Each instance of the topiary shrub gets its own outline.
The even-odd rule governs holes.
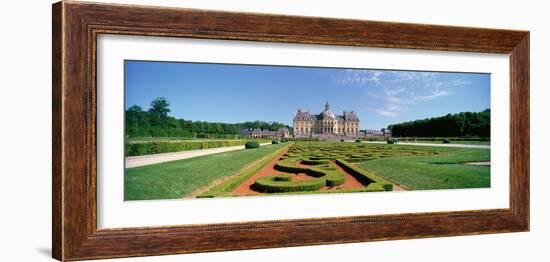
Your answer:
[[[313,191],[318,190],[325,186],[325,179],[315,179],[293,182],[289,180],[277,180],[280,179],[286,179],[286,177],[281,175],[273,175],[271,176],[262,177],[257,179],[254,185],[255,189],[261,192],[268,193],[296,192],[305,191]],[[287,177],[290,179],[290,176]]]
[[[341,185],[345,183],[346,179],[345,175],[339,172],[335,171],[327,171],[329,170],[325,171],[327,173],[326,178],[326,186],[332,187]]]
[[[340,142],[344,142],[345,140],[344,139],[340,139]]]
[[[266,165],[278,156],[286,149],[282,148],[277,150],[269,155],[263,158],[258,162],[248,167],[241,173],[235,177],[217,185],[199,196],[197,197],[226,197],[233,196],[231,191],[243,183],[249,178],[255,174],[259,171]]]
[[[361,139],[358,138],[354,141],[357,143],[361,143]]]
[[[397,140],[393,139],[389,139],[388,141],[387,139],[387,144],[396,144],[397,142]]]
[[[366,187],[365,192],[374,192],[385,191],[385,188],[381,185],[377,183],[371,183]]]
[[[337,159],[336,162],[339,165],[346,171],[353,175],[357,179],[364,183],[369,183],[369,185],[375,183],[379,185],[386,191],[393,191],[393,184],[387,180],[383,178],[378,176],[371,172],[363,169],[354,165],[353,165],[346,161],[341,159]]]
[[[326,159],[315,160],[309,159],[305,159],[301,161],[302,164],[309,165],[316,165],[325,164],[329,164],[330,160]]]
[[[272,140],[272,144],[279,144],[280,143],[279,140]]]
[[[273,181],[287,181],[287,182],[292,180],[291,175],[287,174],[278,174],[273,176]]]
[[[247,149],[250,149],[259,148],[260,146],[259,142],[257,141],[247,141],[245,145],[246,150]]]
[[[300,173],[307,172],[308,169],[306,168],[299,167],[295,165],[297,159],[289,158],[278,161],[274,168],[275,169],[279,171],[293,173]]]
[[[449,139],[444,139],[443,142],[444,144],[448,144],[451,143]]]

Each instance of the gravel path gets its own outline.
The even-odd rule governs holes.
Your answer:
[[[125,159],[125,168],[130,168],[148,165],[178,160],[185,159],[219,153],[238,150],[245,149],[244,145],[235,146],[214,148],[205,149],[193,150],[178,152],[149,155],[126,157]],[[260,143],[261,146],[272,144],[270,143]]]
[[[446,144],[426,143],[416,143],[398,142],[397,145],[409,145],[424,146],[445,147],[466,148],[473,148],[490,149],[490,145],[485,145],[465,144]],[[387,142],[368,141],[364,141],[361,143],[378,144],[387,144]]]
[[[468,162],[464,164],[467,164],[471,165],[484,166],[490,166],[490,161],[486,161],[482,162]]]

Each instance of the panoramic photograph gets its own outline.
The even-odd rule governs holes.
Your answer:
[[[125,144],[124,197],[126,201],[144,200],[286,195],[290,194],[375,193],[416,190],[444,190],[491,187],[490,156],[490,74],[472,73],[257,65],[126,60],[124,66],[125,114]]]

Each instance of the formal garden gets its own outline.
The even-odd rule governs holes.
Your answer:
[[[319,141],[276,141],[269,145],[234,151],[134,168],[126,168],[125,183],[125,200],[222,197],[291,194],[365,192],[466,188],[481,188],[490,186],[490,167],[486,165],[472,165],[471,163],[486,162],[490,160],[490,150],[482,148],[454,148],[391,144],[377,144]]]

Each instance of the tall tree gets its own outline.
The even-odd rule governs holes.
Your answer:
[[[159,97],[151,102],[151,106],[149,110],[150,119],[153,125],[162,126],[166,126],[167,122],[168,114],[170,112],[169,105],[170,105],[168,101],[163,97]]]

